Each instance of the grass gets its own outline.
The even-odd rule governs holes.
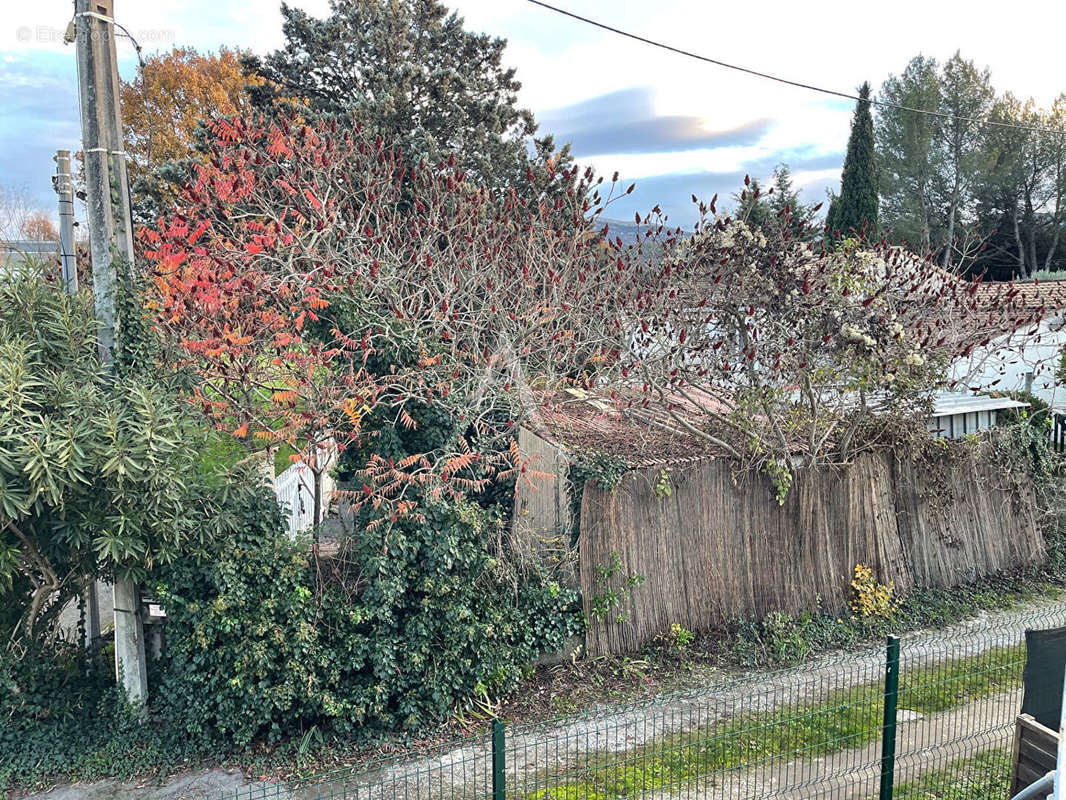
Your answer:
[[[521,796],[526,800],[596,800],[637,795],[685,785],[731,770],[745,770],[777,760],[825,756],[865,746],[880,739],[883,710],[883,687],[879,680],[836,691],[814,702],[756,713],[746,713],[678,734],[671,734],[623,753],[601,752],[588,756],[583,768],[570,776],[543,776],[557,783]],[[944,712],[1019,685],[1025,656],[1024,645],[994,648],[980,654],[939,664],[911,669],[901,675],[898,707],[926,714]]]
[[[234,465],[249,455],[247,448],[238,440],[231,436],[214,431],[210,431],[204,436],[204,440],[199,444],[198,461],[198,467],[201,473],[207,475],[220,474],[232,469]]]
[[[1005,798],[1008,792],[1011,766],[1010,750],[988,750],[971,758],[954,761],[944,769],[928,773],[915,780],[895,786],[894,795],[895,800],[988,800]]]
[[[298,451],[286,442],[282,442],[277,448],[274,454],[274,468],[275,476],[279,475],[286,469],[293,464],[293,456],[298,455]]]
[[[695,641],[680,649],[665,640],[636,654],[582,658],[536,669],[508,696],[501,699],[494,709],[507,722],[524,722],[573,715],[598,706],[646,700],[669,693],[711,685],[737,670],[766,670],[799,665],[823,653],[857,648],[883,642],[887,633],[901,634],[920,629],[938,629],[957,624],[982,611],[994,612],[1062,598],[1066,570],[1058,559],[1054,564],[988,577],[948,589],[923,589],[908,593],[890,619],[856,618],[847,613],[813,612],[797,616],[775,613],[760,621],[737,621],[725,629],[697,635]],[[459,726],[463,733],[474,733],[474,726]]]
[[[241,441],[227,434],[211,430],[205,437],[205,441],[201,444],[198,456],[199,470],[204,474],[216,474],[226,472],[251,454]],[[285,441],[276,446],[273,457],[273,469],[276,477],[293,463],[293,457],[299,452]]]

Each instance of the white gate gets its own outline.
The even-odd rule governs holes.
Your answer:
[[[287,529],[289,537],[294,539],[297,535],[316,524],[314,517],[314,473],[305,462],[295,462],[274,478],[275,495],[287,522]],[[327,463],[322,475],[322,516],[326,517],[334,489],[334,481],[328,470],[336,460],[337,451],[335,445],[320,445],[320,452]]]

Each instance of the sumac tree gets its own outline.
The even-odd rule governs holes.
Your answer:
[[[287,440],[306,453],[317,440],[330,437],[344,447],[363,441],[362,420],[372,410],[407,428],[417,424],[410,407],[431,405],[448,413],[462,433],[398,464],[375,456],[365,468],[365,495],[375,506],[388,499],[400,513],[411,509],[406,490],[417,485],[434,499],[476,489],[490,472],[516,468],[510,445],[517,424],[536,412],[540,391],[587,383],[608,363],[618,362],[618,321],[612,316],[629,262],[620,246],[601,237],[587,219],[598,201],[593,174],[572,169],[563,177],[572,187],[560,196],[530,202],[511,189],[499,193],[473,182],[451,161],[410,167],[378,137],[333,123],[313,128],[296,119],[235,119],[214,124],[211,155],[186,190],[181,211],[142,234],[158,287],[157,318],[183,361],[194,367],[202,381],[194,400],[220,424],[238,435]],[[406,353],[383,369],[368,366],[383,353]]]
[[[628,412],[652,423],[709,442],[716,450],[780,476],[790,475],[798,465],[847,461],[860,451],[888,443],[906,431],[923,434],[935,391],[950,388],[947,371],[954,360],[984,346],[998,333],[1022,330],[1038,320],[1041,312],[1022,302],[1015,287],[1003,284],[995,290],[965,281],[904,250],[880,244],[829,251],[793,237],[789,225],[752,227],[745,220],[716,215],[713,203],[702,209],[694,234],[672,242],[656,236],[653,216],[643,220],[649,229],[634,257],[656,268],[644,271],[644,285],[623,302],[635,337],[629,363],[621,370],[639,385],[638,397],[626,400]],[[965,388],[990,388],[972,385],[974,374],[953,376]]]
[[[595,221],[620,187],[574,167],[561,177],[568,191],[530,200],[513,189],[495,191],[476,182],[449,160],[412,166],[376,135],[334,122],[309,123],[296,119],[235,119],[214,123],[209,157],[185,191],[182,210],[143,235],[159,289],[157,317],[181,356],[202,378],[195,401],[221,425],[239,435],[288,440],[306,451],[323,438],[362,446],[385,425],[412,429],[427,405],[454,433],[417,452],[390,459],[368,447],[357,504],[378,509],[386,522],[416,511],[418,498],[458,497],[483,488],[492,477],[533,472],[514,449],[514,432],[563,397],[593,399],[606,414],[639,418],[649,431],[677,433],[741,462],[786,475],[801,464],[847,460],[901,423],[918,432],[933,392],[945,384],[948,362],[1002,330],[1017,330],[1040,315],[1019,303],[1012,287],[985,292],[900,250],[882,246],[826,252],[796,236],[791,222],[758,230],[703,205],[692,233],[670,227],[657,210],[637,221],[642,229],[636,245],[626,245]]]

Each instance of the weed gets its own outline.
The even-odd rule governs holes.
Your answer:
[[[664,468],[659,470],[658,480],[654,488],[656,498],[661,502],[672,495],[673,491],[670,475],[671,470]]]
[[[611,551],[608,563],[596,565],[596,581],[599,591],[590,598],[591,615],[594,620],[602,621],[617,608],[625,604],[628,600],[630,591],[644,583],[645,577],[637,573],[624,574],[621,559],[617,552]],[[615,613],[614,622],[621,623],[627,621],[627,617],[623,612]],[[621,586],[613,586],[612,581],[622,572]]]
[[[695,634],[677,623],[674,623],[666,637],[668,644],[674,649],[680,652],[688,648],[695,639]]]
[[[896,610],[898,603],[893,601],[894,583],[882,584],[876,581],[872,568],[862,564],[856,564],[854,568],[854,576],[850,584],[852,591],[851,608],[855,615],[861,618],[877,617],[890,618]]]

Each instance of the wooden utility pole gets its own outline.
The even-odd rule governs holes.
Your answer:
[[[62,277],[66,293],[76,293],[78,288],[74,234],[74,193],[70,169],[70,150],[57,150],[55,157],[56,165],[55,189],[58,195]]]
[[[117,281],[115,263],[120,260],[132,265],[134,250],[128,186],[118,93],[118,77],[115,45],[113,0],[75,0],[76,37],[87,204],[96,315],[100,323],[99,348],[102,361],[111,364],[116,324],[114,294]],[[134,582],[117,580],[114,586],[114,614],[116,675],[131,702],[143,704],[147,699],[146,657],[138,587]]]

